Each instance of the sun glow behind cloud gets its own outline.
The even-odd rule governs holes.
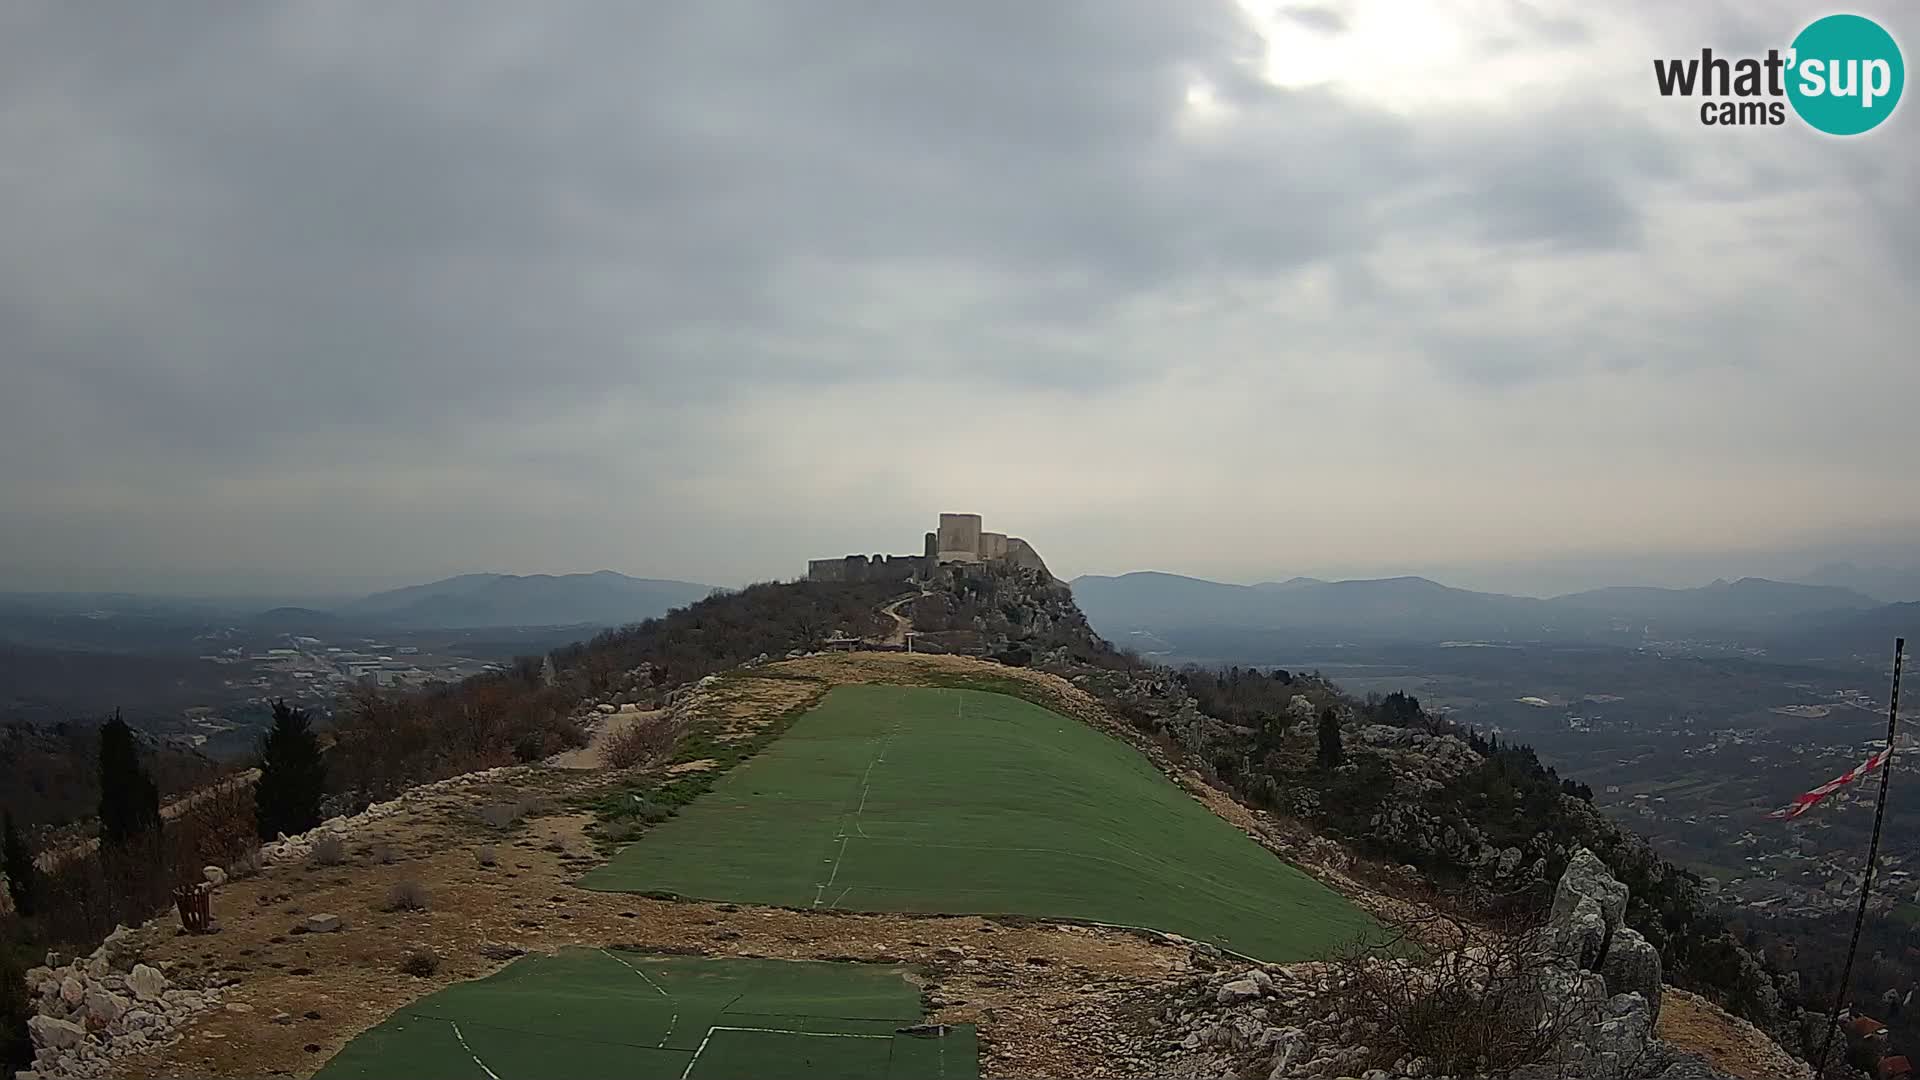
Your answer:
[[[1445,109],[1514,107],[1556,96],[1572,81],[1595,78],[1591,64],[1575,62],[1576,55],[1594,34],[1615,37],[1615,30],[1590,22],[1550,19],[1513,0],[1446,0],[1419,4],[1383,0],[1307,10],[1318,17],[1302,17],[1302,5],[1267,0],[1235,0],[1265,43],[1264,79],[1287,89],[1324,88],[1352,100],[1406,114]]]

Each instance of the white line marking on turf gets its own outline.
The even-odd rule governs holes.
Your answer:
[[[603,948],[599,952],[626,967],[664,997],[677,1006],[675,999],[641,970]],[[668,1028],[657,1046],[663,1048],[677,1025],[678,1016],[677,1009],[671,1015]]]
[[[726,1031],[773,1033],[809,1037],[867,1039],[880,1039],[891,1040],[894,1035],[811,1032],[755,1027],[725,1026],[714,1026],[709,1028],[681,1075],[680,1080],[687,1080],[699,1058],[707,1046],[715,1032]]]
[[[856,811],[855,822],[856,830],[862,838],[868,838],[863,829],[862,816],[870,793],[871,777],[874,767],[885,761],[885,755],[892,739],[899,729],[901,723],[897,721],[895,725],[883,739],[875,757],[870,763],[863,777],[863,787],[860,801]]]
[[[850,838],[843,834],[838,855],[835,860],[831,875],[825,884],[817,887],[817,893],[814,907],[818,907],[825,889],[831,887],[837,877],[847,844]]]
[[[870,793],[871,775],[875,766],[883,761],[887,748],[900,725],[897,721],[894,728],[884,737],[863,776],[862,794],[855,815],[855,830],[862,839],[869,839],[861,824],[861,818]],[[844,819],[841,828],[835,837],[841,841],[829,879],[823,884],[816,884],[816,897],[812,906],[818,908],[824,898],[824,892],[834,884],[850,836],[844,831]]]
[[[475,1054],[462,1035],[457,1023],[448,1020],[457,1039],[473,1060],[491,1080],[502,1080],[499,1076],[495,1073]]]

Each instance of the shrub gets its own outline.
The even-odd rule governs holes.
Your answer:
[[[397,855],[393,846],[388,843],[383,842],[372,845],[370,852],[373,859],[381,865],[390,865],[397,861]]]
[[[314,843],[310,856],[310,862],[316,866],[337,866],[347,861],[347,850],[345,842],[338,836],[329,835],[321,838]]]
[[[16,956],[11,929],[0,936],[0,1074],[9,1074],[14,1070],[24,1070],[31,1067],[34,1049],[27,1021],[34,1013],[34,1003],[24,983],[24,971]]]
[[[497,856],[496,849],[491,845],[482,845],[476,851],[476,857],[479,865],[483,867],[494,867],[497,863]]]
[[[1447,919],[1454,943],[1475,942],[1422,964],[1384,958],[1378,950],[1356,946],[1333,955],[1325,976],[1333,1019],[1372,1051],[1369,1065],[1386,1068],[1407,1057],[1425,1058],[1435,1074],[1472,1074],[1503,1078],[1520,1070],[1554,1063],[1570,1030],[1586,1020],[1564,996],[1546,992],[1550,942],[1540,928],[1517,928],[1495,934],[1475,934]],[[1432,938],[1431,927],[1402,924],[1394,928],[1406,939]]]
[[[23,916],[31,916],[34,912],[34,901],[37,893],[36,882],[38,874],[32,851],[20,834],[11,811],[4,813],[4,870],[7,880],[7,887],[14,909]]]
[[[264,856],[261,848],[256,845],[243,850],[228,866],[227,871],[229,878],[235,880],[244,880],[258,875],[264,867]]]
[[[610,768],[627,769],[646,764],[662,756],[671,750],[682,729],[681,725],[665,720],[635,722],[604,740],[602,746],[603,757]]]
[[[404,954],[399,966],[403,973],[417,977],[430,977],[438,971],[440,959],[436,952],[426,948],[410,949]]]
[[[518,822],[521,816],[521,806],[516,803],[494,803],[480,808],[477,812],[478,818],[485,824],[496,829],[508,829]]]
[[[179,875],[183,881],[197,879],[205,865],[224,865],[251,849],[258,849],[253,794],[245,783],[225,782],[222,786],[205,790],[195,796],[189,807],[167,824],[171,847],[177,852]]]
[[[429,906],[429,894],[425,887],[417,881],[409,879],[395,883],[390,889],[388,895],[388,911],[425,911]]]

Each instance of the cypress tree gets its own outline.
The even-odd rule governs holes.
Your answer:
[[[37,871],[32,854],[18,830],[12,813],[8,810],[4,815],[4,829],[0,841],[0,862],[7,878],[8,891],[16,912],[22,916],[33,915]]]
[[[123,848],[135,837],[160,825],[158,788],[140,763],[136,736],[116,710],[114,717],[100,729],[99,768],[101,837],[104,845]]]
[[[1318,725],[1318,735],[1319,745],[1318,760],[1321,767],[1330,769],[1340,765],[1344,757],[1341,739],[1339,717],[1335,708],[1330,706],[1323,712]]]
[[[278,701],[273,706],[274,724],[261,743],[261,775],[255,788],[257,830],[262,839],[271,839],[280,833],[295,834],[307,831],[320,824],[325,782],[325,763],[307,712]]]

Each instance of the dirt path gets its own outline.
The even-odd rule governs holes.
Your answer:
[[[1702,1055],[1712,1066],[1744,1080],[1802,1080],[1811,1076],[1812,1068],[1791,1058],[1780,1047],[1750,1023],[1732,1016],[1703,998],[1670,985],[1664,989],[1656,1035],[1677,1048]]]
[[[667,710],[623,709],[618,712],[604,716],[592,735],[588,745],[563,752],[550,760],[551,765],[556,768],[578,770],[604,769],[610,766],[604,754],[607,743],[636,724],[659,722],[667,716]]]
[[[907,634],[911,632],[913,623],[910,618],[900,612],[900,606],[931,594],[923,591],[917,594],[901,597],[891,602],[881,609],[882,613],[895,621],[895,627],[881,643],[898,646],[906,644]]]

